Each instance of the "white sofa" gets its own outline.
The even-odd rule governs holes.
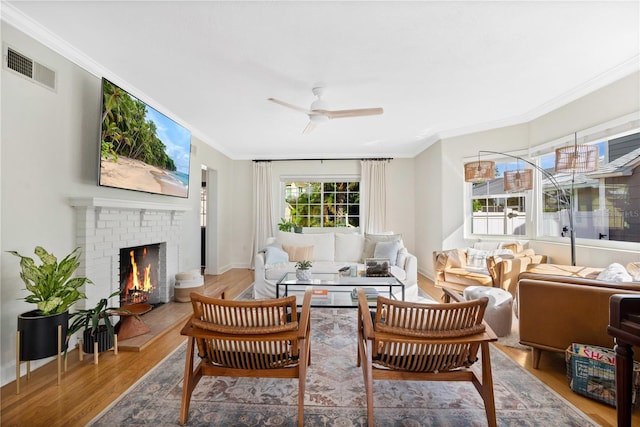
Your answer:
[[[256,299],[275,298],[276,292],[276,282],[287,272],[295,271],[295,263],[289,254],[311,254],[312,272],[323,273],[336,273],[342,267],[358,264],[359,270],[364,270],[364,259],[375,257],[391,258],[391,272],[405,284],[405,300],[415,300],[418,295],[417,274],[417,258],[408,252],[402,242],[401,235],[393,234],[382,234],[378,235],[334,232],[300,234],[280,231],[276,237],[268,239],[264,247],[256,256],[254,267],[254,294]]]

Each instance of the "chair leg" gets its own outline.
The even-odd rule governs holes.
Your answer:
[[[304,401],[306,385],[306,381],[307,365],[309,362],[309,357],[300,357],[300,361],[298,367],[298,412],[298,427],[304,427]],[[308,339],[302,341],[301,346],[303,348],[307,355],[310,355],[310,344]]]
[[[489,343],[484,341],[481,345],[482,357],[482,397],[484,401],[485,409],[489,427],[496,427],[497,425],[495,402],[490,357]]]
[[[184,425],[188,418],[188,412],[192,393],[200,377],[195,374],[193,369],[194,363],[193,363],[195,339],[189,336],[187,344],[184,375],[182,398],[179,425]],[[197,374],[200,374],[200,365],[199,365]]]
[[[365,344],[363,341],[359,341],[359,345],[363,350],[366,343],[366,355],[365,361],[361,360],[363,373],[367,407],[367,426],[374,427],[373,404],[373,378],[372,355],[372,340],[367,340]]]

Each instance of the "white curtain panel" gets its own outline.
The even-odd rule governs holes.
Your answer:
[[[365,233],[378,233],[386,231],[386,172],[387,160],[361,160],[361,180],[360,187],[361,209],[361,219]]]
[[[274,224],[273,209],[272,180],[271,181],[272,171],[271,162],[265,161],[260,162],[253,162],[253,176],[254,180],[253,187],[253,226],[252,237],[253,247],[251,253],[251,266],[254,267],[255,255],[263,246],[267,238],[272,237]]]

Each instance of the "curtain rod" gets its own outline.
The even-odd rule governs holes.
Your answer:
[[[330,161],[351,160],[349,161],[358,160],[369,160],[386,161],[390,161],[394,158],[332,158],[309,158],[307,159],[254,159],[253,162],[268,162],[291,161],[319,161],[321,162],[326,161]]]

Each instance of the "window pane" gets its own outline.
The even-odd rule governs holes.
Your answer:
[[[496,163],[496,179],[483,183],[472,184],[472,190],[471,209],[472,213],[471,230],[473,234],[496,235],[526,235],[526,194],[505,194],[503,174],[505,170],[521,170],[525,167],[517,162]]]
[[[309,227],[359,226],[359,182],[285,182],[285,220],[291,220],[294,224]]]
[[[600,240],[611,240],[631,242],[640,242],[640,167],[633,167],[633,160],[640,155],[640,132],[622,137],[596,143],[600,150],[600,161],[599,170],[595,173],[562,174],[554,175],[565,194],[565,198],[572,203],[572,209],[576,238]],[[552,184],[547,180],[544,186],[545,193],[542,216],[542,231],[544,236],[569,236],[569,207]],[[542,157],[543,161],[550,163],[555,159],[555,152]],[[572,192],[571,185],[572,178],[574,183]]]

